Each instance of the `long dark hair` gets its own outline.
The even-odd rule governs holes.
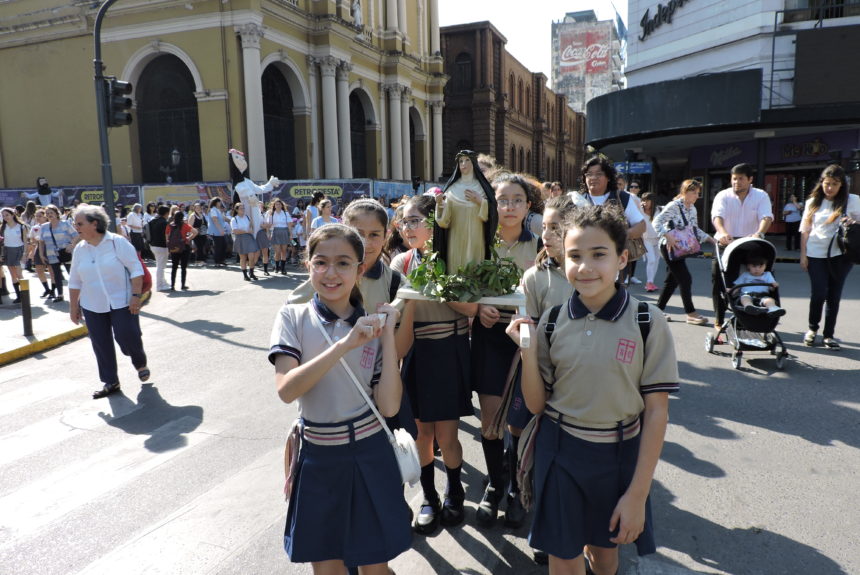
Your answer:
[[[833,201],[833,214],[827,219],[826,223],[829,224],[844,216],[847,205],[849,192],[845,172],[843,168],[836,164],[831,164],[826,167],[821,174],[818,182],[811,193],[811,200],[804,216],[804,220],[807,224],[811,223],[815,212],[820,208],[821,204],[825,197],[823,189],[823,183],[824,179],[829,178],[839,180],[841,184],[837,195]]]
[[[582,167],[581,172],[581,189],[582,193],[587,193],[588,189],[586,179],[586,175],[589,169],[594,166],[599,166],[608,179],[606,193],[617,192],[617,171],[611,161],[604,155],[600,154],[591,157]]]

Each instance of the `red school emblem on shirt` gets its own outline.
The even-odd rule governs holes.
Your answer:
[[[634,341],[626,339],[619,339],[616,354],[616,359],[623,363],[629,364],[632,362],[636,348],[636,344]]]
[[[363,369],[371,369],[374,365],[375,351],[372,347],[364,345],[360,364]]]

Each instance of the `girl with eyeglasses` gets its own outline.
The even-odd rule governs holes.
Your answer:
[[[469,317],[475,315],[478,305],[450,302],[414,301],[407,304],[401,319],[400,331],[411,337],[411,350],[404,359],[401,371],[410,406],[417,428],[416,442],[421,466],[421,483],[424,499],[413,523],[413,528],[417,533],[428,535],[434,532],[440,523],[445,526],[455,526],[463,522],[465,492],[461,479],[463,449],[458,437],[459,419],[473,414],[470,384]],[[391,267],[405,277],[419,266],[426,253],[427,243],[434,233],[427,222],[435,207],[435,198],[421,195],[411,198],[405,206],[399,230],[410,249],[392,258]],[[447,486],[442,502],[435,488],[434,440],[438,443],[446,470]]]
[[[301,436],[301,448],[289,464],[288,504],[284,541],[285,550],[292,562],[311,562],[314,574],[341,573],[356,567],[365,575],[389,575],[388,562],[410,547],[409,510],[404,498],[400,471],[387,435],[339,361],[344,360],[383,417],[394,416],[400,407],[402,388],[399,372],[394,329],[400,313],[387,303],[377,310],[386,316],[366,315],[357,283],[365,267],[365,249],[357,231],[340,224],[330,224],[314,232],[309,239],[307,267],[315,293],[309,303],[284,304],[274,321],[269,358],[275,367],[275,382],[280,399],[286,403],[298,402],[300,418],[290,435],[290,446]],[[330,346],[321,331],[335,342]]]
[[[481,408],[481,442],[489,476],[489,482],[476,513],[477,523],[483,527],[491,527],[495,522],[501,500],[507,495],[505,526],[516,528],[523,524],[525,511],[520,501],[516,472],[518,438],[529,417],[527,412],[509,425],[513,446],[508,452],[510,479],[506,485],[504,481],[504,446],[503,431],[496,428],[494,422],[505,407],[502,400],[517,347],[504,331],[517,309],[479,304],[477,319],[472,325],[471,349],[472,353],[471,374],[472,388],[478,395]],[[537,187],[521,174],[503,173],[492,182],[498,211],[498,244],[495,249],[499,257],[513,259],[522,272],[533,266],[538,250],[539,240],[524,225],[531,204],[540,196]],[[502,420],[507,420],[507,414],[501,414]]]

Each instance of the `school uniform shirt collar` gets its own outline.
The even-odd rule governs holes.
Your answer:
[[[380,257],[374,265],[363,274],[366,278],[375,280],[381,278],[383,271],[383,267],[384,265]]]
[[[521,233],[518,239],[519,242],[529,242],[535,237],[529,229],[524,225],[523,226]]]
[[[312,301],[313,307],[315,311],[324,323],[333,323],[342,319],[332,311],[323,303],[319,299],[318,294],[314,294]],[[362,306],[354,300],[350,300],[350,304],[355,308],[350,317],[342,320],[354,326],[358,319],[366,314]]]
[[[629,295],[627,291],[623,286],[616,282],[616,294],[605,304],[603,308],[593,315],[598,318],[608,321],[615,321],[623,315],[629,302]],[[574,293],[568,301],[568,312],[570,319],[580,319],[592,314],[579,298],[578,292],[574,291]]]

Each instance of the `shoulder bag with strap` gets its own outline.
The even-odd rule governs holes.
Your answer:
[[[47,223],[48,226],[59,262],[63,264],[70,262],[72,258],[72,254],[64,248],[62,249],[59,248],[54,235],[52,227],[50,223]]]
[[[397,429],[392,433],[385,420],[381,415],[374,403],[369,397],[342,355],[339,359],[340,364],[349,376],[357,389],[380,423],[387,436],[394,451],[403,482],[413,486],[420,480],[421,469],[415,441],[407,431],[401,428]],[[333,342],[318,317],[314,310],[309,310],[312,320],[324,337],[329,346],[333,346]]]

